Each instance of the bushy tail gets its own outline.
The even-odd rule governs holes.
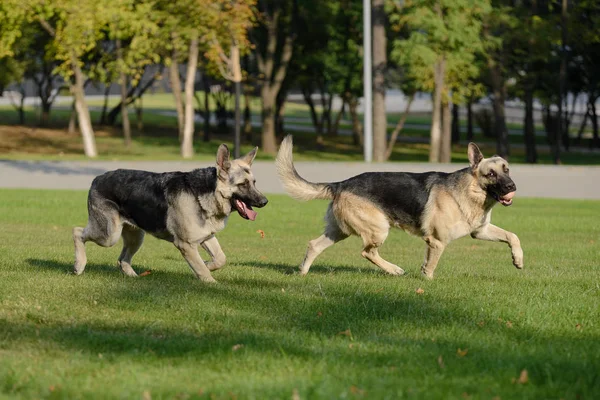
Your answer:
[[[322,183],[316,183],[308,182],[298,174],[293,164],[292,147],[293,147],[292,136],[288,134],[282,142],[275,162],[276,168],[280,179],[287,193],[293,198],[297,200],[306,201],[314,199],[333,199],[333,194],[328,184]]]

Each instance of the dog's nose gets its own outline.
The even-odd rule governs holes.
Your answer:
[[[266,198],[261,199],[259,203],[259,207],[263,207],[267,205],[268,201],[269,200],[265,197]]]
[[[514,182],[509,182],[506,186],[506,190],[509,192],[513,192],[516,191],[516,186]]]

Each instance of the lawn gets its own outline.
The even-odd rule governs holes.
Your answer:
[[[326,202],[299,203],[275,194],[253,223],[234,215],[219,237],[229,265],[213,274],[219,283],[211,286],[197,281],[173,245],[149,237],[133,262],[137,272],[151,270],[149,275],[135,279],[122,277],[115,266],[120,247],[105,249],[88,243],[88,267],[82,277],[69,274],[73,259],[71,227],[86,224],[86,192],[77,191],[0,190],[0,397],[18,398],[269,399],[399,399],[591,399],[600,397],[600,294],[598,260],[600,202],[517,199],[512,207],[494,210],[494,223],[519,234],[525,253],[525,270],[513,268],[508,247],[502,244],[462,239],[451,244],[441,259],[434,281],[422,281],[418,273],[424,250],[423,241],[394,230],[381,250],[383,256],[408,270],[407,277],[388,277],[360,257],[360,241],[353,237],[324,252],[305,278],[294,273],[304,254],[306,242],[320,234]]]

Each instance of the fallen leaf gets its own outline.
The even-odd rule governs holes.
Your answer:
[[[318,311],[317,314],[318,317],[321,317],[323,315],[321,311]]]
[[[142,399],[145,400],[151,400],[152,398],[150,391],[144,391],[142,394]]]
[[[440,355],[437,360],[437,362],[440,368],[445,368],[445,367],[442,356]]]
[[[500,396],[496,396],[491,399],[493,400],[501,400],[501,397]]]
[[[350,329],[347,329],[347,330],[339,332],[338,335],[346,336],[351,338],[352,340],[352,334]]]
[[[263,255],[258,258],[263,261],[269,260],[268,259],[268,257]]]
[[[507,328],[511,328],[513,327],[513,323],[510,321],[506,321],[506,326]]]
[[[468,393],[464,392],[463,391],[462,396],[463,398],[468,399],[471,397]]]
[[[103,358],[103,354],[102,353],[98,353],[98,358],[101,359]]]
[[[416,288],[416,294],[420,295],[424,293],[424,290],[422,288],[418,288],[417,290]]]
[[[482,327],[486,324],[485,323],[484,321],[480,321],[476,324],[480,327]]]
[[[526,369],[523,369],[521,372],[517,381],[517,383],[522,384],[524,384],[528,383],[529,379],[528,378],[528,373]]]
[[[259,229],[260,230],[255,231],[260,234],[261,238],[264,238],[265,237],[265,233],[264,231]]]
[[[351,393],[360,395],[364,395],[365,391],[365,390],[359,388],[353,385],[350,389]]]
[[[457,351],[457,356],[462,357],[466,356],[468,352],[468,348],[467,348],[463,350],[460,348],[458,348]]]
[[[292,394],[292,400],[300,400],[300,396],[297,388],[294,388]]]
[[[56,386],[53,385],[49,386],[49,390],[50,392],[54,392],[56,388],[54,387]]]
[[[281,292],[284,293],[285,293],[285,289],[283,288],[281,288]]]
[[[141,277],[147,276],[153,273],[152,272],[151,270],[147,270],[139,274],[140,278]]]
[[[581,330],[583,326],[582,325],[578,323],[577,325],[576,323],[576,328],[577,330]]]
[[[244,347],[244,345],[242,344],[237,344],[233,346],[232,347],[232,351],[236,351]]]

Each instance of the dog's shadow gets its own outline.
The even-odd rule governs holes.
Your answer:
[[[341,266],[316,264],[310,267],[309,274],[314,274],[329,275],[341,272],[344,272],[358,274],[381,274],[381,272],[378,268],[374,267],[350,266]],[[273,270],[285,275],[299,275],[300,273],[299,264],[277,263],[252,260],[244,261],[246,260],[237,262],[230,264],[233,266],[247,266]]]
[[[48,271],[62,272],[68,274],[73,274],[73,264],[71,263],[63,262],[55,260],[47,260],[30,258],[25,260],[32,268],[50,270]],[[121,272],[116,261],[112,264],[102,263],[87,263],[85,273],[91,272],[95,274],[112,275],[116,272]],[[138,266],[133,269],[139,274],[150,269],[141,267]]]

